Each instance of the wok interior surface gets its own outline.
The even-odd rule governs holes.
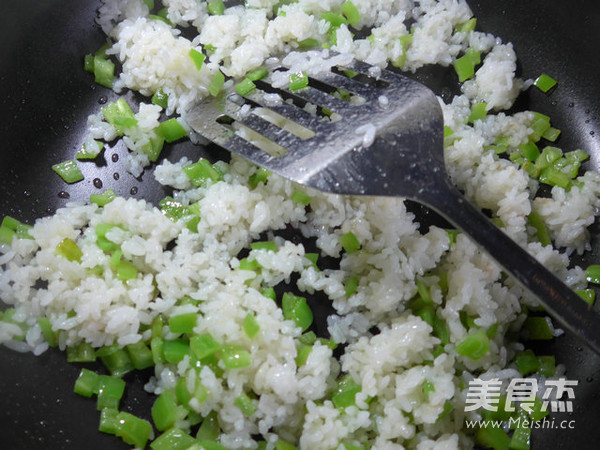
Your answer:
[[[82,163],[85,180],[74,185],[66,185],[51,171],[51,165],[72,157],[84,139],[87,115],[98,111],[101,101],[116,99],[117,95],[93,83],[93,77],[82,69],[83,55],[95,51],[105,40],[94,21],[99,1],[65,0],[24,0],[0,3],[0,136],[3,140],[0,155],[0,216],[10,215],[31,224],[36,217],[50,214],[70,200],[87,200],[91,192],[99,192],[92,182],[96,178],[102,181],[102,189],[112,188],[118,195],[140,197],[155,203],[167,194],[155,181],[148,169],[139,180],[126,173],[121,164],[127,150],[120,143],[106,151],[104,164]],[[568,150],[581,148],[592,154],[588,166],[600,167],[600,98],[597,85],[600,62],[596,54],[600,39],[600,2],[585,0],[576,3],[557,0],[506,0],[502,2],[470,1],[480,30],[492,33],[514,44],[519,60],[519,76],[532,79],[544,71],[559,81],[558,87],[548,95],[532,88],[523,94],[516,108],[535,110],[551,116],[553,125],[563,131],[558,146]],[[97,431],[99,414],[93,401],[73,394],[72,389],[81,365],[67,364],[64,354],[52,349],[37,357],[0,347],[0,448],[86,448],[90,449],[127,448],[120,440]],[[542,354],[555,354],[558,362],[566,364],[566,378],[579,380],[573,403],[574,413],[555,413],[556,420],[575,420],[573,429],[533,430],[533,448],[596,448],[600,437],[600,428],[597,424],[600,406],[600,359],[572,336],[567,335],[533,349]],[[148,419],[154,397],[142,391],[150,373],[128,374],[128,386],[121,409]],[[226,156],[218,149],[197,147],[185,141],[165,148],[165,157],[175,159],[187,155],[197,158],[205,154],[213,158]],[[599,228],[593,225],[592,252],[576,262],[583,265],[600,262]],[[421,220],[427,220],[428,213],[423,210]]]

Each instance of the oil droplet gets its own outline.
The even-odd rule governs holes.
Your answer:
[[[105,104],[107,101],[107,97],[103,96],[101,96],[100,98],[99,96],[98,103],[101,104]]]
[[[112,162],[116,162],[115,163],[119,160],[119,155],[115,153],[116,154],[112,154],[111,158]]]
[[[593,377],[589,376],[587,378],[586,376],[586,380],[587,382],[591,382],[595,381],[593,379]]]
[[[58,197],[65,199],[66,199],[70,198],[70,194],[68,192],[64,191],[60,191],[58,194]]]
[[[118,180],[119,180],[120,176],[119,173],[115,172],[114,174],[113,172],[113,179]]]
[[[28,190],[24,190],[26,191],[23,191],[23,195],[25,198],[29,198],[31,195],[31,194]]]
[[[452,93],[449,88],[445,87],[443,89],[442,87],[441,95],[442,99],[447,100],[449,100],[452,94]]]
[[[595,134],[595,131],[591,131],[588,133],[592,136],[596,135]]]
[[[99,189],[102,188],[103,184],[101,179],[97,178],[96,177],[93,181],[93,185],[97,188]]]
[[[574,104],[575,103],[572,102],[568,103],[568,107],[572,108],[573,106],[574,108]]]
[[[138,188],[135,186],[130,189],[130,194],[132,195],[136,195],[138,192]]]

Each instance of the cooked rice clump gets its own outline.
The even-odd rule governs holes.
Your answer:
[[[47,348],[37,318],[49,317],[62,349],[86,342],[98,347],[115,344],[123,346],[150,339],[152,322],[159,314],[166,318],[192,312],[198,313],[195,334],[209,333],[219,344],[238,346],[251,354],[251,365],[235,369],[205,365],[199,371],[187,355],[179,364],[158,364],[146,390],[159,394],[184,378],[190,391],[200,382],[209,394],[204,402],[189,403],[203,417],[216,410],[223,433],[218,440],[227,448],[256,448],[257,435],[272,448],[280,437],[305,449],[341,449],[346,444],[370,443],[375,448],[455,449],[472,447],[472,438],[463,428],[464,418],[479,418],[477,412],[464,414],[466,386],[475,376],[509,378],[519,376],[512,359],[524,346],[507,338],[525,319],[522,305],[537,305],[462,233],[452,240],[446,230],[431,225],[425,232],[400,198],[345,197],[323,194],[271,175],[264,182],[251,182],[258,168],[234,156],[230,163],[217,162],[221,180],[194,187],[183,169],[193,161],[164,161],[153,170],[157,181],[174,189],[173,202],[197,213],[201,220],[189,227],[186,215],[176,221],[143,200],[117,198],[103,207],[72,203],[34,224],[32,239],[16,239],[0,248],[0,298],[15,310],[12,323],[0,322],[0,342],[21,351],[44,352]],[[339,10],[342,0],[303,0],[280,7],[278,15],[272,13],[276,0],[250,0],[219,15],[208,15],[206,3],[192,0],[164,0],[168,18],[177,28],[150,18],[143,0],[105,0],[98,20],[113,43],[108,51],[123,64],[115,90],[131,89],[150,96],[160,89],[169,96],[166,114],[183,113],[192,100],[208,95],[208,86],[218,69],[236,80],[282,53],[293,70],[314,73],[355,57],[382,69],[403,57],[402,70],[413,71],[430,64],[450,65],[470,47],[485,55],[474,77],[461,85],[462,93],[443,106],[445,124],[454,131],[444,150],[451,179],[478,206],[492,212],[505,231],[571,287],[585,288],[585,276],[579,267],[570,268],[568,254],[589,249],[588,230],[600,203],[600,176],[587,171],[569,191],[554,186],[550,197],[536,198],[539,183],[518,165],[499,156],[489,147],[502,137],[510,154],[531,137],[534,113],[504,114],[528,83],[515,77],[516,57],[511,44],[479,31],[455,31],[473,16],[465,1],[354,0],[361,19],[353,28],[371,28],[370,38],[354,38],[346,24],[338,27],[333,49],[296,52],[299,42],[310,38],[322,43],[330,39],[330,24],[319,17],[323,12]],[[278,304],[264,294],[263,287],[284,286],[330,303],[336,312],[327,318],[329,336],[344,348],[337,359],[327,341],[316,341],[306,361],[297,362],[302,330],[284,316]],[[159,122],[161,107],[142,103],[136,114],[138,128],[123,138],[131,151],[128,168],[137,177],[150,162],[142,150]],[[98,248],[97,226],[113,225],[105,239],[121,247],[122,257],[137,267],[137,276],[124,282],[115,273],[110,254]],[[421,287],[429,291],[437,319],[447,326],[449,341],[442,346],[432,327],[409,307]],[[304,245],[283,239],[280,232],[290,226],[317,246],[322,255],[339,259],[339,268],[319,270],[309,258]],[[489,351],[478,360],[459,355],[454,349],[468,334],[492,328]],[[360,387],[353,405],[339,409],[332,401],[332,391],[345,373]],[[119,134],[100,113],[89,118],[90,137],[111,140]],[[534,210],[541,217],[558,249],[540,244],[527,218]],[[56,252],[56,246],[68,237],[83,251],[80,261],[70,261]],[[471,124],[468,119],[473,103],[486,101],[488,116]],[[248,418],[234,402],[243,393],[249,394],[256,409]],[[351,232],[361,245],[359,252],[344,252],[339,238]],[[191,49],[201,51],[212,46],[200,71],[188,56]],[[266,238],[276,242],[276,251],[249,249],[252,242]],[[244,320],[251,313],[261,330],[252,338],[244,330]],[[298,190],[310,196],[310,209],[292,199]],[[414,31],[411,46],[402,47],[399,37],[409,34],[408,22]],[[243,250],[256,269],[240,268]],[[179,29],[198,30],[195,39],[184,38]],[[357,288],[349,296],[345,285],[356,276]],[[176,337],[165,327],[163,338]],[[466,326],[464,317],[471,318],[475,326]],[[176,425],[189,430],[188,421]]]

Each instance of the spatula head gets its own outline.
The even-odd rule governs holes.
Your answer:
[[[225,93],[220,98],[196,103],[185,114],[186,121],[196,132],[226,149],[292,181],[328,192],[350,195],[378,195],[411,196],[430,171],[443,170],[443,121],[441,109],[435,94],[423,85],[407,77],[388,70],[383,70],[352,59],[346,66],[335,66],[326,71],[309,75],[306,87],[292,90],[287,80],[291,74],[285,66],[274,67],[264,80],[255,81],[256,89],[242,96],[235,93]],[[282,77],[287,81],[280,87]]]

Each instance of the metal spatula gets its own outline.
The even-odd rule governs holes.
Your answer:
[[[420,83],[385,69],[373,79],[373,67],[355,60],[348,66],[309,77],[308,87],[293,91],[288,88],[274,88],[268,81],[256,81],[257,89],[242,97],[234,93],[223,98],[194,105],[185,114],[186,120],[196,132],[224,148],[292,181],[326,192],[345,195],[396,196],[412,199],[429,206],[467,234],[493,257],[504,269],[537,297],[552,316],[600,355],[600,317],[590,306],[471,205],[451,183],[445,171],[443,151],[443,119],[441,109],[435,94]]]

